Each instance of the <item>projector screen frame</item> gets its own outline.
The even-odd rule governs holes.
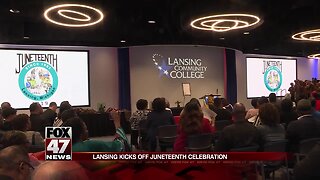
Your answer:
[[[6,48],[0,47],[0,50],[14,50],[37,51],[61,51],[78,52],[86,52],[87,54],[87,65],[88,89],[88,105],[77,105],[75,106],[71,104],[73,108],[74,107],[77,107],[75,108],[82,107],[91,107],[91,95],[90,88],[91,90],[90,79],[90,52],[88,49],[84,50],[74,49],[65,49],[55,48],[51,49],[47,48],[43,48],[39,49],[35,48],[21,48],[23,47],[17,48]],[[17,110],[29,110],[29,108],[18,108],[12,107],[15,108]],[[60,104],[57,104],[59,109],[60,105]],[[44,107],[44,109],[47,109],[49,107]],[[2,103],[1,101],[0,103]]]
[[[259,98],[262,96],[258,97],[248,97],[248,71],[247,66],[248,62],[248,58],[252,58],[267,59],[272,59],[283,60],[287,60],[291,61],[294,60],[295,62],[295,69],[296,71],[295,76],[295,80],[297,80],[298,74],[297,68],[298,66],[298,62],[297,64],[298,59],[296,58],[284,57],[286,58],[276,57],[266,57],[256,56],[258,55],[252,56],[249,55],[245,57],[245,63],[246,79],[246,98],[249,99]],[[285,97],[283,96],[276,96],[279,97]]]

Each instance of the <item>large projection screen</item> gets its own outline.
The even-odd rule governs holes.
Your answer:
[[[283,96],[287,93],[291,83],[297,78],[297,72],[296,68],[297,64],[296,59],[288,59],[272,58],[250,57],[246,57],[247,81],[247,98],[252,98],[264,96],[268,96],[271,93],[276,93],[277,96]]]
[[[39,102],[44,107],[48,107],[50,102],[55,102],[59,105],[63,101],[69,101],[72,106],[90,106],[89,83],[89,51],[50,50],[10,49],[0,49],[0,75],[2,79],[2,83],[0,97],[0,102],[10,102],[13,108],[22,109],[28,108],[32,102]]]

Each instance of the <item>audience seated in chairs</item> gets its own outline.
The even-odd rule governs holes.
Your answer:
[[[2,113],[3,121],[1,129],[3,131],[8,131],[13,129],[12,126],[12,121],[16,116],[17,111],[13,108],[12,107],[8,107],[4,109],[3,108]]]
[[[128,141],[124,132],[120,127],[120,115],[117,113],[112,113],[115,124],[117,128],[116,132],[118,137],[113,141],[112,142],[108,142],[93,140],[88,140],[88,131],[85,123],[79,118],[75,117],[67,120],[63,125],[64,126],[72,127],[72,150],[75,152],[113,152],[126,151],[128,147]]]
[[[146,108],[148,108],[148,101],[144,99],[139,99],[136,104],[137,110],[137,111],[133,113],[129,120],[131,125],[131,144],[137,147],[138,147],[138,138],[140,126],[140,122],[143,121],[147,120],[148,114],[150,111]]]
[[[234,123],[224,128],[215,146],[214,150],[217,151],[223,152],[224,151],[229,151],[234,148],[238,148],[243,147],[255,145],[261,145],[262,141],[261,135],[254,125],[250,124],[245,118],[246,113],[245,106],[241,103],[236,103],[234,106],[233,113]]]
[[[249,119],[258,115],[259,110],[258,105],[258,98],[254,98],[251,100],[251,104],[253,108],[248,110],[246,115],[245,118],[245,119]]]
[[[311,103],[309,100],[303,99],[298,102],[297,107],[297,111],[300,116],[297,121],[292,121],[288,126],[287,130],[286,137],[288,140],[288,151],[291,152],[299,152],[299,142],[302,140],[312,138],[316,138],[320,137],[320,121],[316,119],[312,116],[312,110]]]
[[[165,99],[163,98],[155,98],[152,103],[152,111],[148,114],[147,121],[147,129],[148,133],[147,137],[149,146],[149,151],[155,151],[157,147],[157,139],[156,137],[158,133],[158,128],[161,126],[170,125],[174,125],[174,121],[173,116],[170,112],[165,109],[166,107]]]
[[[51,102],[49,105],[49,108],[45,111],[44,111],[42,115],[43,119],[45,119],[48,123],[48,124],[52,125],[54,122],[57,116],[56,109],[57,111],[57,104],[55,102]]]
[[[253,125],[258,126],[261,124],[261,119],[260,121],[259,113],[258,115],[253,117],[249,119],[248,120],[248,121],[253,123]],[[258,108],[264,104],[267,103],[269,103],[269,101],[267,97],[263,96],[259,98],[258,101]]]
[[[29,108],[30,112],[31,129],[29,130],[40,132],[43,138],[44,137],[45,127],[47,126],[51,126],[42,116],[43,110],[42,106],[38,103],[32,103]]]
[[[214,101],[214,109],[211,109],[218,115],[215,117],[215,121],[224,120],[230,120],[231,122],[232,118],[231,111],[230,113],[227,109],[223,108],[222,101],[222,99],[220,98],[215,98]]]
[[[274,105],[270,103],[267,103],[262,105],[259,109],[259,113],[262,124],[257,127],[258,130],[262,136],[263,143],[275,142],[276,141],[281,141],[285,139],[285,130],[283,126],[279,124],[279,114],[278,110]]]
[[[291,99],[283,99],[281,103],[280,119],[280,123],[283,124],[284,124],[285,128],[287,128],[288,124],[293,121],[297,120],[298,116],[297,112],[293,109],[293,101],[292,103]]]
[[[72,107],[68,101],[65,101],[61,102],[58,115],[56,119],[53,124],[53,126],[58,127],[59,127],[63,124],[63,120],[61,118],[63,117],[61,117],[64,111],[71,109],[72,109]]]
[[[29,116],[26,114],[18,114],[12,121],[12,126],[14,130],[16,130],[21,131],[25,133],[29,142],[30,142],[31,146],[38,146],[44,148],[44,140],[39,132],[33,131],[29,131],[31,127],[31,124]]]
[[[10,146],[0,151],[0,179],[3,180],[20,180],[31,179],[31,175],[33,168],[30,162],[27,151],[19,146]]]
[[[186,105],[181,116],[180,124],[178,130],[178,136],[175,142],[174,147],[174,151],[186,151],[187,144],[187,140],[189,136],[202,134],[207,133],[213,133],[213,129],[208,120],[208,119],[203,118],[203,114],[201,110],[201,108],[198,103],[190,102],[186,104]]]

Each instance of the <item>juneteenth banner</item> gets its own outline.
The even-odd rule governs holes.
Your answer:
[[[217,162],[230,161],[277,161],[286,159],[292,157],[292,155],[285,152],[185,152],[181,153],[173,152],[72,152],[72,160],[79,161],[116,161],[139,162],[146,162],[150,161],[155,162],[163,162],[182,161],[180,162],[186,161],[194,163],[205,161]]]

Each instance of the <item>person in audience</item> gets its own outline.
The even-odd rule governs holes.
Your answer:
[[[315,99],[311,99],[311,104],[313,112],[312,114],[314,118],[320,120],[320,111],[318,111],[314,108],[316,108],[316,100]]]
[[[170,110],[170,105],[169,101],[165,98],[164,99],[166,104],[166,108],[165,109],[171,113],[172,113],[171,108]]]
[[[320,121],[316,119],[312,116],[312,108],[310,100],[304,99],[303,99],[298,102],[297,107],[298,115],[300,116],[297,121],[292,121],[288,126],[287,130],[286,137],[288,140],[288,151],[291,152],[299,152],[299,142],[302,140],[312,138],[319,138],[320,136]]]
[[[31,164],[30,165],[30,160],[27,151],[26,151],[22,148],[18,146],[11,146],[6,148],[5,148],[0,151],[0,179],[3,180],[23,180],[30,179],[33,168]]]
[[[224,120],[230,120],[231,122],[232,117],[231,113],[227,110],[223,108],[222,103],[222,102],[221,98],[216,98],[214,99],[215,113],[218,115],[215,117],[215,121]]]
[[[65,110],[72,109],[72,107],[68,101],[65,101],[61,102],[58,115],[58,119],[60,119],[62,114]]]
[[[285,140],[285,130],[283,126],[279,124],[280,120],[280,118],[278,110],[274,105],[270,103],[266,103],[259,108],[259,114],[262,124],[257,127],[258,130],[262,136],[263,143],[273,142],[278,141]]]
[[[19,146],[27,151],[30,146],[30,142],[29,142],[25,133],[21,131],[17,131],[13,130],[12,131],[8,131],[4,133],[0,144],[2,144],[3,148],[4,148],[15,145]]]
[[[320,97],[319,93],[316,92],[318,91],[313,91],[312,93],[312,97],[313,97],[315,101],[314,110],[316,111],[320,111]]]
[[[16,116],[17,111],[13,108],[12,107],[8,107],[8,108],[3,109],[2,114],[3,119],[3,123],[1,129],[1,130],[6,131],[12,130],[12,125],[11,123],[12,121]]]
[[[278,110],[279,112],[281,108],[279,102],[277,101],[277,97],[275,93],[270,93],[269,95],[269,99],[268,97],[270,103],[274,105],[275,105],[275,106]]]
[[[280,121],[281,125],[282,123],[287,129],[288,124],[293,121],[297,120],[298,116],[297,112],[293,109],[293,101],[292,103],[291,99],[283,99],[281,103]]]
[[[251,101],[251,104],[253,108],[248,110],[246,115],[245,119],[249,119],[255,116],[257,116],[259,111],[258,106],[258,100],[257,98],[253,98]]]
[[[214,124],[215,120],[215,117],[218,115],[210,109],[205,106],[201,106],[201,105],[198,99],[194,98],[193,98],[188,102],[193,103],[194,103],[198,104],[202,111],[203,115],[203,117],[209,120],[210,124]],[[183,112],[182,110],[181,115]]]
[[[221,98],[221,101],[223,109],[225,109],[229,111],[231,113],[232,113],[233,107],[228,101],[226,98]]]
[[[89,179],[85,171],[81,165],[74,161],[51,161],[43,163],[36,168],[32,176],[32,180],[63,180],[61,179],[68,180],[89,180]]]
[[[231,149],[256,145],[261,146],[262,142],[262,138],[259,132],[255,126],[250,123],[245,119],[246,111],[245,106],[241,103],[237,103],[234,105],[233,114],[233,118],[235,121],[234,123],[224,128],[216,144],[215,145],[215,151],[223,152],[226,151],[230,151]]]
[[[136,104],[137,110],[137,111],[133,113],[129,120],[131,125],[131,144],[137,147],[138,143],[138,138],[140,126],[140,122],[142,121],[146,122],[148,114],[150,111],[146,108],[148,108],[148,101],[144,99],[139,99]],[[140,128],[144,128],[146,127],[142,127]]]
[[[115,152],[124,151],[125,149],[125,144],[129,142],[128,141],[124,132],[120,126],[120,115],[117,113],[112,113],[112,114],[116,128],[117,128],[116,133],[118,137],[114,141],[110,142],[101,141],[95,140],[88,140],[88,130],[86,125],[81,119],[77,117],[73,118],[67,120],[63,125],[64,126],[72,127],[72,150],[75,152]]]
[[[320,164],[320,143],[318,143],[307,156],[294,167],[294,179],[297,180],[313,180],[320,179],[320,172],[318,168],[319,168]]]
[[[213,132],[213,128],[210,124],[209,120],[204,118],[202,113],[201,108],[198,103],[190,102],[185,105],[182,115],[181,113],[181,116],[180,125],[178,129],[178,136],[175,142],[174,147],[174,151],[178,152],[185,151],[185,149],[187,145],[187,140],[188,136],[193,135],[195,135],[205,133],[211,133]]]
[[[8,102],[3,102],[1,105],[1,109],[11,108],[11,104]]]
[[[294,83],[290,83],[290,86],[288,90],[291,96],[291,99],[294,103],[295,99],[295,90]]]
[[[161,126],[169,125],[173,125],[174,123],[174,119],[172,113],[169,113],[171,112],[165,110],[166,106],[166,104],[164,98],[155,98],[152,103],[152,111],[148,114],[147,121],[147,137],[150,151],[155,151],[157,146],[157,142],[156,135],[157,137],[158,128]]]
[[[261,119],[260,121],[259,113],[258,115],[253,117],[249,119],[248,120],[248,121],[253,123],[253,125],[258,126],[261,124]],[[263,96],[259,98],[258,101],[258,108],[264,104],[267,103],[269,103],[269,101],[267,97]]]
[[[43,110],[42,106],[38,103],[32,103],[29,108],[30,112],[31,131],[35,131],[40,132],[40,133],[44,138],[44,133],[46,125],[47,126],[53,126],[48,123],[48,122],[44,120],[42,116]]]
[[[12,126],[14,130],[16,130],[21,131],[25,133],[27,137],[27,139],[30,143],[31,145],[36,146],[43,146],[44,148],[44,140],[39,132],[33,131],[29,131],[31,127],[31,124],[29,116],[26,114],[18,114],[12,121]]]
[[[45,111],[43,112],[42,116],[44,120],[48,121],[48,125],[49,124],[53,125],[55,118],[56,120],[57,114],[56,112],[57,108],[57,104],[55,102],[51,102],[49,105],[49,108]]]
[[[76,113],[75,109],[71,108],[71,109],[64,110],[60,116],[60,119],[58,119],[54,122],[53,126],[58,127],[63,126],[61,125],[69,119],[75,117],[77,117],[77,113]]]

